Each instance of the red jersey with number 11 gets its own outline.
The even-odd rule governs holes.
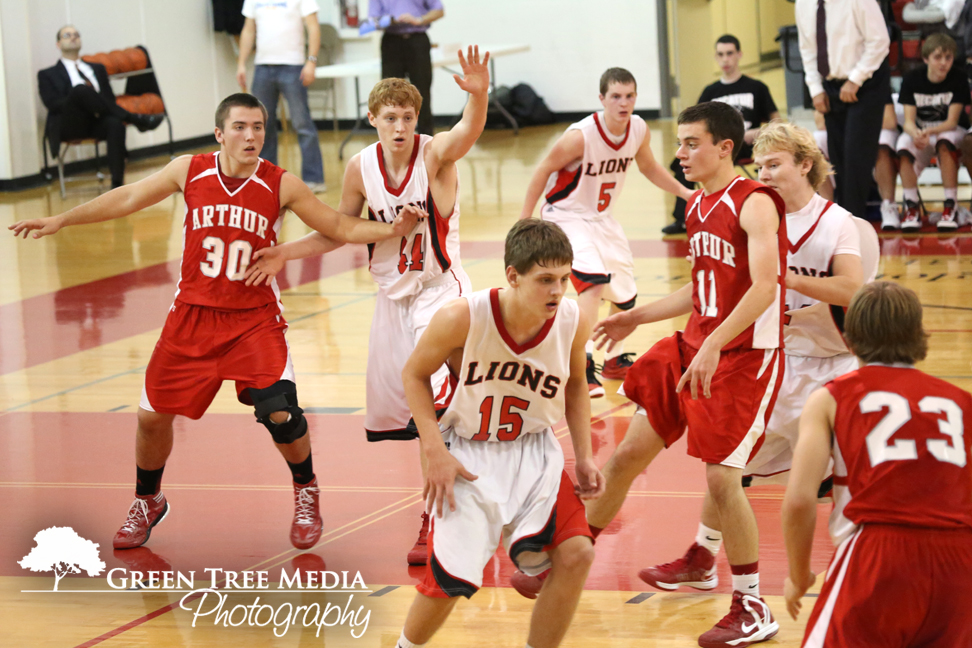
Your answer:
[[[766,185],[737,176],[725,189],[707,196],[700,189],[692,198],[686,216],[686,227],[692,260],[693,309],[683,336],[688,346],[699,349],[704,341],[733,311],[752,284],[748,256],[748,235],[738,222],[744,202],[753,192],[764,192],[774,200],[779,219],[777,239],[777,282],[775,300],[754,323],[723,347],[723,351],[752,348],[763,349],[783,347],[784,274],[789,246],[786,231],[785,207],[782,199]]]
[[[218,172],[218,152],[192,156],[184,192],[186,211],[183,234],[183,257],[176,299],[184,303],[226,310],[252,309],[276,303],[282,312],[276,280],[269,285],[245,286],[243,278],[255,250],[274,245],[282,222],[279,192],[283,169],[261,159],[254,173],[232,192],[227,188]]]

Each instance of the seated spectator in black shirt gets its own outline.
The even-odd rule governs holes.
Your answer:
[[[142,115],[130,113],[116,104],[105,67],[96,63],[86,63],[80,59],[81,39],[77,29],[69,24],[57,31],[57,43],[62,55],[58,63],[51,67],[38,72],[39,95],[49,112],[46,129],[52,155],[57,156],[62,141],[95,137],[107,141],[107,158],[113,188],[124,185],[125,124],[133,124],[141,131],[155,129],[163,119],[162,115]]]
[[[743,144],[735,155],[737,159],[752,158],[752,144],[761,125],[779,117],[779,113],[766,84],[740,73],[739,65],[742,55],[739,41],[734,35],[722,35],[715,43],[715,57],[722,71],[721,79],[706,87],[700,95],[698,102],[719,101],[729,104],[741,112],[744,120],[746,130]],[[685,233],[684,225],[686,202],[677,197],[673,214],[675,222],[663,228],[663,233],[668,234]],[[677,158],[671,165],[676,177],[684,186],[691,188],[695,185],[686,180]]]
[[[937,156],[945,197],[942,214],[937,226],[940,231],[949,231],[958,228],[957,210],[958,150],[970,124],[964,110],[970,102],[969,82],[961,66],[953,67],[957,47],[955,41],[947,34],[937,33],[927,37],[922,47],[924,65],[906,74],[902,80],[899,101],[904,108],[903,131],[897,140],[897,150],[900,157],[900,174],[903,187],[904,209],[901,219],[901,230],[919,230],[922,226],[918,190],[918,177],[934,156]]]

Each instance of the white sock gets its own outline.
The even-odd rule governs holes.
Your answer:
[[[696,539],[696,543],[705,548],[714,556],[717,555],[721,547],[723,537],[721,532],[710,528],[700,522]]]
[[[891,205],[895,205],[895,202],[892,200],[882,200],[882,206]]]
[[[919,202],[919,196],[917,188],[903,188],[903,198],[912,202],[917,203]]]
[[[946,200],[952,200],[957,202],[957,187],[955,188],[944,188],[944,196]]]
[[[732,575],[733,590],[756,597],[760,597],[759,586],[759,574],[757,573],[742,575]]]
[[[397,643],[397,648],[420,648],[426,644],[416,644],[409,641],[405,636],[404,629]]]
[[[594,349],[594,344],[593,340],[588,340],[585,345],[585,352],[589,355],[593,353]]]
[[[624,340],[615,344],[614,348],[610,351],[605,351],[605,362],[622,354],[624,347]]]

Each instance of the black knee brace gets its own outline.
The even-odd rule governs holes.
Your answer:
[[[614,303],[615,307],[622,311],[628,311],[634,307],[636,302],[637,296],[636,296],[631,299],[625,302],[621,303]]]
[[[298,405],[295,382],[282,380],[264,389],[248,388],[249,396],[254,404],[256,420],[267,428],[275,442],[279,444],[290,444],[304,436],[307,432],[308,426],[302,410]],[[282,423],[276,423],[271,420],[270,414],[281,411],[288,412],[289,416],[288,420]]]

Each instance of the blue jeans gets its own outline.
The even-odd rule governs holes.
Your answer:
[[[265,105],[268,112],[264,144],[261,154],[262,158],[274,164],[277,164],[277,126],[276,117],[278,95],[283,94],[290,110],[292,127],[297,132],[302,161],[301,176],[305,183],[318,183],[324,181],[323,164],[317,130],[310,113],[307,92],[300,79],[302,65],[256,65],[251,92]]]

